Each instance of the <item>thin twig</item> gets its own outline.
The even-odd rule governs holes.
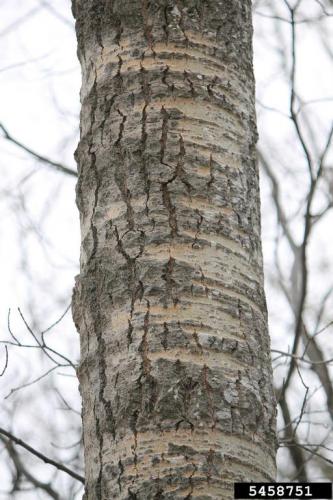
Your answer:
[[[258,149],[257,152],[260,163],[271,182],[272,188],[272,193],[275,206],[277,214],[278,222],[280,223],[284,233],[292,250],[295,250],[296,244],[290,232],[288,225],[286,216],[284,212],[280,198],[280,187],[278,182],[271,168],[262,151]]]
[[[64,366],[63,364],[61,365],[50,355],[48,351],[49,351],[57,356],[61,358],[74,368],[74,371],[76,368],[72,361],[68,358],[62,354],[55,350],[50,347],[45,343],[44,338],[42,338],[42,342],[40,342],[36,335],[31,328],[28,323],[20,309],[18,307],[18,311],[27,329],[34,339],[38,345],[49,359],[60,366]]]
[[[43,454],[36,450],[26,443],[9,432],[4,429],[0,427],[0,433],[18,445],[24,448],[32,454],[40,459],[45,463],[49,464],[66,473],[77,480],[84,484],[85,480],[84,477],[69,469],[62,464],[54,460],[47,457]]]
[[[298,480],[302,482],[307,482],[307,475],[304,462],[304,455],[301,448],[300,449],[297,437],[294,435],[291,420],[289,409],[286,399],[285,398],[281,400],[280,399],[279,403],[285,424],[285,429],[284,433],[286,440],[288,440],[295,445],[289,449],[290,453],[295,468],[298,472]]]
[[[0,123],[0,128],[4,134],[3,137],[34,157],[41,162],[46,164],[51,167],[61,172],[69,175],[77,178],[77,172],[70,168],[52,160],[34,151],[19,141],[14,138],[7,130],[4,125]]]
[[[1,378],[4,374],[7,368],[8,364],[8,349],[6,345],[5,346],[5,355],[6,355],[4,368],[3,369],[0,374],[0,376]]]
[[[11,395],[20,390],[35,384],[44,378],[48,375],[55,370],[59,368],[57,365],[55,366],[54,366],[41,375],[30,382],[21,385],[15,388],[12,388],[8,394],[4,397],[4,399],[8,399]]]
[[[296,354],[304,326],[302,317],[307,295],[308,279],[307,251],[308,243],[312,227],[312,219],[311,214],[312,204],[318,183],[323,171],[324,161],[330,145],[333,133],[333,126],[330,132],[324,149],[319,161],[319,164],[316,172],[314,172],[311,156],[301,132],[297,116],[295,110],[295,102],[296,96],[295,89],[296,67],[296,31],[294,19],[296,9],[299,5],[299,1],[295,8],[291,8],[287,0],[283,0],[289,9],[291,18],[291,33],[292,43],[291,52],[292,58],[291,81],[290,109],[291,117],[297,133],[298,138],[301,144],[306,157],[310,180],[310,186],[307,198],[303,238],[300,250],[301,285],[299,294],[299,301],[297,305],[297,311],[295,314],[295,335],[292,350],[292,355]],[[280,398],[284,398],[296,365],[295,357],[291,357],[289,369],[280,393]]]
[[[294,358],[296,360],[305,363],[305,364],[316,365],[328,364],[333,362],[333,358],[327,359],[329,360],[317,361],[318,362],[305,359],[304,358],[304,353],[302,356],[298,356],[294,354],[279,350],[275,349],[272,349],[271,352],[274,353],[280,354],[282,356]]]
[[[41,332],[42,337],[57,325],[60,323],[70,309],[71,308],[71,304],[69,304],[61,316],[52,324],[51,325]]]
[[[18,453],[13,445],[12,441],[4,437],[0,436],[0,440],[3,442],[10,457],[15,467],[16,471],[16,476],[13,480],[13,487],[11,493],[15,491],[22,491],[22,488],[19,488],[19,481],[22,474],[31,484],[35,488],[41,489],[46,492],[49,496],[55,500],[59,500],[60,497],[58,493],[53,489],[49,483],[46,483],[39,480],[29,472],[21,460]]]

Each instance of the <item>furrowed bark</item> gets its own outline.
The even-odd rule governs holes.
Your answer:
[[[78,373],[82,397],[86,476],[86,499],[233,499],[233,481],[272,480],[275,475],[275,403],[272,386],[260,236],[259,182],[255,154],[256,132],[252,54],[251,0],[154,0],[74,0],[73,5],[83,79],[82,87],[81,138],[76,154],[79,170],[77,197],[82,230],[81,266],[73,298],[73,316],[81,338],[81,361]]]

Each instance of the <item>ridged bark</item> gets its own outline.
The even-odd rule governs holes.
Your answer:
[[[86,477],[87,500],[132,499],[232,499],[234,481],[273,480],[275,473],[275,404],[272,386],[260,236],[259,182],[255,154],[256,132],[252,54],[251,0],[75,0],[73,4],[83,78],[81,94],[81,138],[76,155],[79,168],[77,200],[81,218],[81,270],[74,289],[73,314],[81,338],[81,360],[78,372],[82,397]]]

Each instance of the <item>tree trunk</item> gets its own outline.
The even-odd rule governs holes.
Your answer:
[[[275,402],[273,396],[261,249],[258,173],[255,156],[256,131],[252,61],[251,0],[73,0],[83,81],[82,87],[81,138],[76,155],[79,167],[77,201],[81,218],[81,269],[74,291],[73,314],[81,339],[81,360],[78,372],[82,397],[86,477],[87,500],[132,499],[232,499],[234,481],[273,480],[275,473]]]

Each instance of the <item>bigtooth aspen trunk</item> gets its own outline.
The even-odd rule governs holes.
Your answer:
[[[82,232],[81,267],[74,291],[73,314],[81,338],[81,360],[78,372],[82,397],[87,500],[129,499],[232,499],[234,481],[270,481],[275,477],[275,404],[272,385],[260,235],[260,213],[258,173],[255,156],[256,130],[252,60],[251,0],[72,0],[83,79],[81,94],[81,139],[76,153],[79,169],[77,196]]]

